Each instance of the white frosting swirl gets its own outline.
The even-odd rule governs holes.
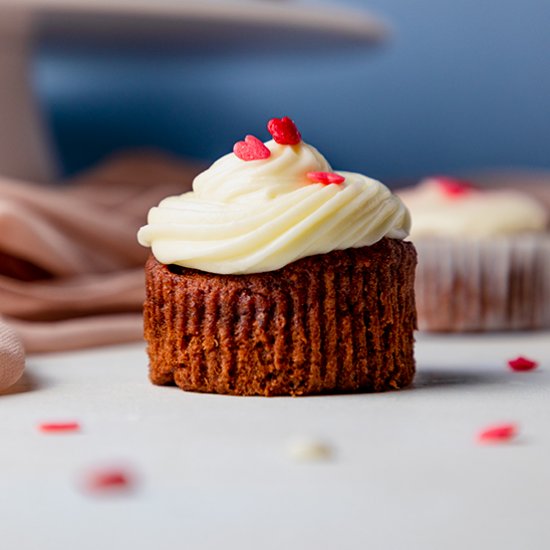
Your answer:
[[[221,158],[194,179],[192,192],[166,198],[149,211],[148,224],[139,230],[138,239],[142,245],[151,247],[158,261],[220,274],[243,274],[276,270],[300,258],[334,250],[372,245],[384,237],[403,239],[408,235],[410,220],[408,212],[400,200],[379,182],[357,173],[337,172],[346,178],[344,183],[327,185],[311,182],[305,175],[309,172],[332,172],[330,165],[315,148],[304,143],[292,146],[278,144],[272,140],[265,144],[272,154],[267,160],[243,161],[232,153]]]
[[[506,189],[496,190],[470,188],[464,193],[454,195],[446,192],[444,186],[440,185],[437,178],[428,178],[412,189],[400,191],[399,195],[410,211],[413,221],[411,231],[411,239],[430,236],[473,237],[484,237],[544,231],[548,221],[548,216],[542,205],[535,199],[520,191]]]

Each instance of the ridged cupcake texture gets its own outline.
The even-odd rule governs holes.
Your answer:
[[[380,182],[354,172],[335,172],[319,151],[303,142],[291,120],[284,118],[277,122],[273,140],[263,143],[251,135],[194,180],[192,192],[165,199],[149,213],[147,225],[139,229],[138,240],[153,251],[146,265],[145,337],[148,345],[151,380],[156,384],[176,384],[184,390],[242,395],[298,395],[359,391],[380,391],[401,388],[411,383],[414,374],[413,333],[416,321],[414,293],[415,248],[404,240],[410,227],[410,216],[402,201]]]
[[[181,267],[161,264],[151,255],[146,266],[147,297],[144,310],[145,333],[150,361],[150,378],[156,384],[175,384],[186,390],[244,395],[298,395],[360,391],[381,391],[401,388],[410,384],[414,376],[413,331],[416,322],[413,287],[416,252],[410,243],[384,238],[373,246],[328,253],[299,260],[277,271],[241,276],[216,275]]]
[[[417,274],[416,292],[419,320],[419,329],[433,331],[487,331],[530,330],[550,327],[550,237],[531,235],[517,238],[508,238],[485,240],[474,240],[422,239],[415,242],[420,259]]]

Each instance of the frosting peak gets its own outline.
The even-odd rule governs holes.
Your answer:
[[[261,200],[270,200],[311,184],[306,175],[308,171],[331,171],[331,167],[323,156],[313,147],[302,142],[300,144],[291,146],[279,144],[272,140],[264,143],[272,155],[266,160],[243,161],[232,153],[225,155],[212,164],[209,169],[198,175],[193,182],[193,192],[196,197],[211,201],[228,202],[245,202]]]
[[[339,184],[312,183],[307,174],[313,172],[333,172],[331,166],[315,148],[302,142],[295,145],[280,144],[272,140],[265,143],[271,154],[269,158],[246,161],[231,153],[224,156],[195,178],[192,191],[179,196],[168,197],[150,210],[147,225],[139,229],[138,240],[143,245],[152,247],[153,254],[161,263],[174,264],[220,274],[242,274],[276,270],[300,258],[339,249],[369,246],[384,237],[403,239],[408,235],[410,220],[408,212],[400,200],[379,182],[357,173],[336,172],[346,180]]]

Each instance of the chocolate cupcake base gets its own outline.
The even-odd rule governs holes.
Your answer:
[[[146,266],[147,297],[144,307],[144,325],[150,363],[150,378],[154,384],[176,384],[184,390],[241,395],[295,395],[363,391],[382,391],[401,388],[410,384],[414,376],[413,333],[416,322],[414,291],[415,249],[411,243],[385,238],[373,246],[332,252],[302,259],[273,272],[245,275],[218,275],[180,267],[162,265],[151,255]]]

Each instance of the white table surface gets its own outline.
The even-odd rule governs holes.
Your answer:
[[[419,336],[417,344],[418,373],[414,388],[402,392],[304,398],[245,398],[185,393],[173,387],[155,387],[147,381],[144,346],[134,345],[28,358],[27,375],[8,393],[0,396],[0,548],[7,550],[202,549],[441,549],[497,548],[538,550],[550,548],[550,333],[493,336]],[[82,490],[82,481],[91,468],[121,466],[132,472],[137,482],[133,491],[93,496]],[[323,462],[298,462],[288,452],[289,442],[299,436],[317,438],[333,446],[334,458]],[[516,421],[521,432],[515,443],[481,446],[475,435],[488,424]],[[42,421],[75,419],[82,424],[82,431],[71,434],[43,434],[36,427]],[[521,354],[540,360],[539,370],[520,374],[507,369],[506,360]]]

